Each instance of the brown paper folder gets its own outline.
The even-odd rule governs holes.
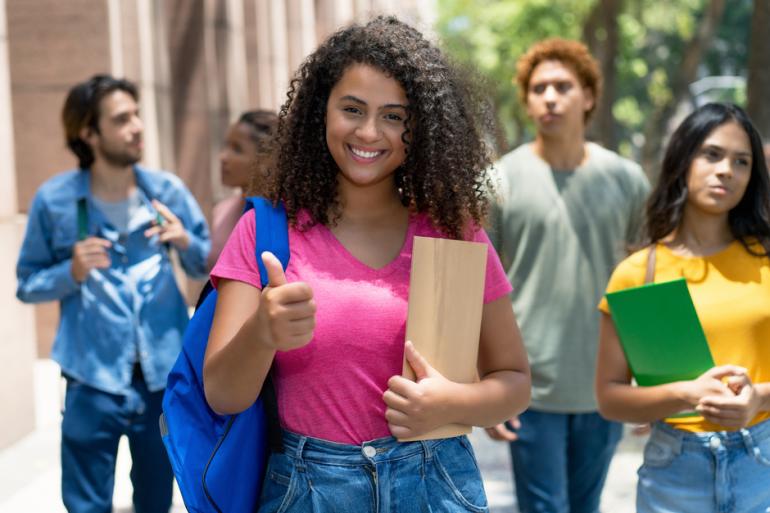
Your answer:
[[[415,237],[413,251],[410,281],[406,337],[434,368],[449,380],[462,383],[469,383],[477,380],[477,363],[487,256],[487,244],[435,238]],[[422,440],[451,437],[471,433],[471,426],[450,424],[415,438],[405,439],[401,441]],[[413,380],[415,376],[409,364],[404,360],[402,375]]]

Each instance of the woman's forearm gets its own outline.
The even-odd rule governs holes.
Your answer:
[[[231,341],[207,359],[203,369],[205,394],[208,402],[213,410],[221,414],[239,413],[249,407],[257,398],[271,366],[276,351],[260,343],[255,335],[257,331],[257,316],[253,315],[243,325]]]
[[[450,408],[453,423],[484,427],[494,426],[524,411],[528,406],[530,401],[531,381],[528,373],[514,370],[501,370],[492,372],[484,376],[479,382],[466,384],[454,384],[455,388],[450,395]]]
[[[693,409],[693,405],[686,399],[685,388],[688,382],[675,382],[662,385],[647,387],[639,387],[624,383],[607,383],[598,395],[599,409],[602,416],[610,420],[643,423],[659,420],[684,411]]]

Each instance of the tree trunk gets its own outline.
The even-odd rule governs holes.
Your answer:
[[[669,122],[677,107],[689,94],[689,84],[696,80],[697,70],[704,52],[710,45],[722,16],[727,0],[710,0],[704,9],[704,13],[697,30],[684,49],[682,60],[671,80],[672,97],[670,101],[654,109],[649,118],[644,130],[645,144],[642,150],[641,165],[653,182],[657,176],[662,155],[663,139],[667,132]]]
[[[588,17],[585,23],[583,31],[583,38],[592,54],[599,61],[603,79],[603,90],[597,104],[592,123],[588,130],[588,137],[613,150],[617,150],[617,145],[615,121],[612,111],[616,93],[616,61],[619,44],[618,16],[623,6],[623,0],[598,0]]]
[[[748,97],[747,110],[766,143],[770,143],[770,36],[767,31],[770,26],[770,3],[766,0],[754,0],[754,6],[752,18],[748,66],[748,78],[747,93]]]

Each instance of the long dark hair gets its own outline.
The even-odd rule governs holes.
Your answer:
[[[709,103],[697,109],[683,121],[672,135],[667,148],[658,182],[647,203],[646,218],[646,235],[648,243],[654,243],[663,239],[680,226],[688,196],[687,176],[692,163],[707,136],[718,127],[731,121],[740,125],[746,133],[751,144],[752,165],[750,179],[745,192],[739,203],[728,214],[728,222],[731,233],[753,254],[762,255],[756,252],[754,242],[758,241],[764,247],[764,255],[770,255],[770,177],[767,170],[761,139],[747,114],[738,106],[728,103]]]
[[[295,224],[299,210],[306,209],[314,222],[333,226],[341,213],[337,189],[338,168],[327,147],[325,133],[325,117],[330,91],[352,64],[364,64],[372,66],[398,81],[406,93],[408,106],[402,139],[407,143],[407,155],[404,162],[395,172],[395,181],[404,205],[428,214],[435,226],[451,237],[461,238],[470,221],[481,224],[487,213],[490,184],[486,172],[491,164],[491,156],[482,138],[493,125],[484,101],[479,101],[477,89],[471,86],[468,76],[450,64],[440,50],[428,41],[416,30],[393,17],[377,17],[365,25],[353,25],[332,35],[302,64],[290,84],[286,102],[280,110],[274,161],[268,172],[268,196],[275,201],[284,201],[289,219]]]

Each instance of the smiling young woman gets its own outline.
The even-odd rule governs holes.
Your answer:
[[[362,63],[350,66],[337,84],[332,88],[327,105],[326,128],[326,140],[329,151],[339,167],[341,192],[345,194],[345,184],[364,186],[383,184],[391,194],[398,194],[394,184],[394,172],[405,161],[407,145],[403,138],[408,103],[404,89],[396,80],[374,67]]]
[[[231,414],[252,405],[270,368],[278,399],[278,413],[283,431],[283,451],[271,454],[258,512],[351,511],[488,511],[483,484],[467,437],[401,443],[395,439],[419,436],[445,424],[493,425],[523,410],[529,401],[530,379],[526,355],[507,295],[511,289],[498,258],[481,226],[486,213],[489,157],[482,141],[481,118],[472,92],[439,51],[417,31],[395,19],[379,17],[364,25],[353,25],[333,35],[305,60],[292,83],[279,119],[274,162],[268,173],[268,197],[285,205],[289,221],[290,265],[284,270],[271,254],[263,255],[271,285],[260,291],[259,271],[254,258],[255,219],[252,212],[241,218],[211,275],[220,293],[204,365],[205,396],[214,410]],[[488,253],[478,366],[480,381],[472,384],[453,383],[439,374],[404,340],[413,242],[415,236],[463,239],[486,244]],[[419,378],[415,382],[400,376],[405,355]]]

